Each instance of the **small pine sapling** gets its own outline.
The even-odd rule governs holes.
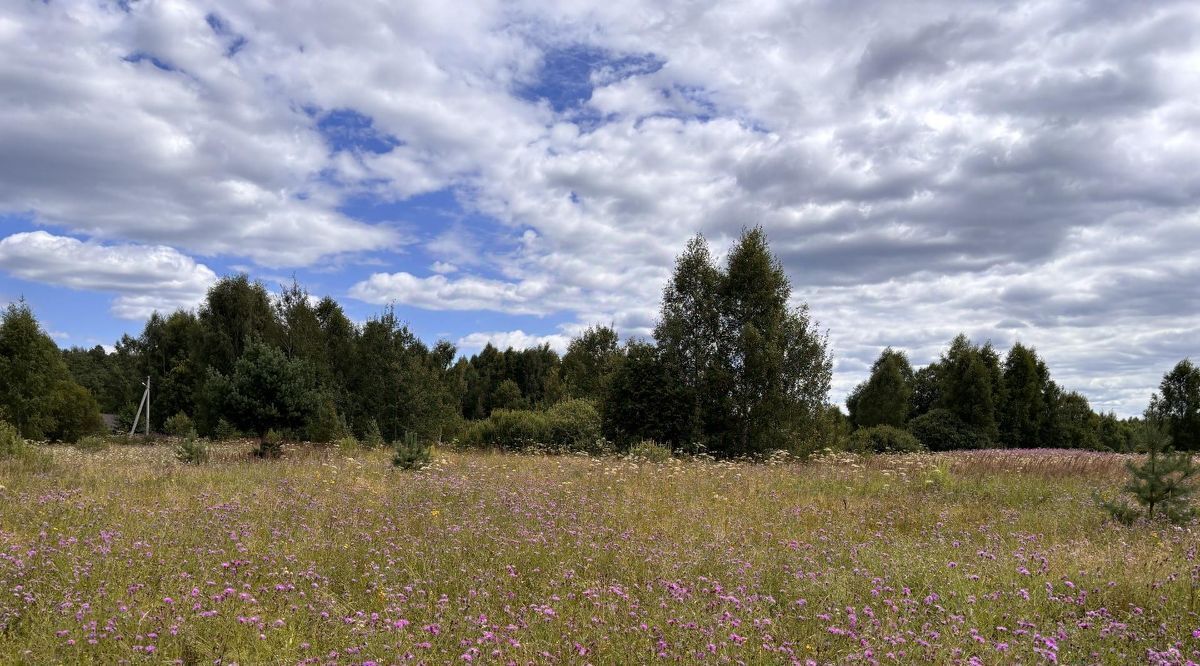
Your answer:
[[[428,466],[432,462],[431,445],[420,443],[415,434],[410,432],[406,434],[403,440],[396,441],[393,445],[394,450],[393,465],[402,469],[422,469]]]
[[[1143,507],[1147,520],[1153,520],[1157,511],[1174,524],[1185,523],[1193,517],[1194,511],[1190,504],[1190,500],[1195,491],[1194,480],[1200,470],[1188,453],[1175,451],[1170,447],[1171,440],[1161,425],[1153,421],[1148,421],[1138,434],[1147,456],[1143,462],[1128,461],[1127,468],[1132,478],[1121,489],[1130,495]],[[1123,499],[1111,500],[1100,500],[1100,504],[1115,519],[1125,524],[1132,524],[1143,512]]]
[[[196,432],[193,430],[187,433],[176,447],[174,452],[176,459],[185,464],[201,464],[207,461],[209,456],[206,442],[197,436]]]

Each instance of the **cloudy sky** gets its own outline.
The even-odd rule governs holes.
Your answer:
[[[829,333],[836,360],[834,400],[841,400],[885,344],[907,349],[917,364],[927,363],[960,330],[1003,347],[1018,339],[1039,348],[1059,382],[1087,394],[1097,409],[1138,414],[1164,372],[1180,358],[1200,356],[1200,9],[1194,1],[878,2],[568,0],[543,1],[284,3],[262,0],[81,2],[8,0],[0,5],[0,303],[25,296],[62,346],[109,344],[155,310],[194,307],[217,276],[242,270],[274,287],[295,276],[315,294],[335,296],[360,321],[390,302],[423,338],[448,338],[470,353],[486,343],[563,345],[581,326],[611,322],[626,336],[648,335],[675,254],[699,231],[722,253],[744,225],[763,224],[796,289]]]

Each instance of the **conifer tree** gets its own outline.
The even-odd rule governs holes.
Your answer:
[[[899,428],[904,426],[911,408],[911,400],[913,392],[914,373],[905,353],[888,347],[884,350],[873,365],[870,377],[856,388],[847,401],[850,421],[859,428],[887,425]]]
[[[1166,432],[1162,424],[1155,419],[1149,417],[1139,432],[1139,445],[1145,449],[1145,458],[1142,462],[1127,461],[1127,468],[1132,478],[1122,487],[1145,509],[1146,517],[1152,521],[1157,510],[1172,522],[1179,523],[1188,521],[1195,514],[1189,500],[1195,491],[1194,480],[1200,472],[1188,453],[1172,450],[1170,437]],[[1100,502],[1117,519],[1127,523],[1136,519],[1141,513],[1122,500]]]

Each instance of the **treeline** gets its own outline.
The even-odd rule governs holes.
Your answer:
[[[1002,359],[990,344],[976,345],[960,335],[938,361],[915,372],[904,353],[885,349],[866,380],[848,399],[849,417],[828,402],[832,365],[827,339],[804,306],[791,306],[791,287],[761,228],[746,230],[718,266],[702,236],[688,242],[665,289],[653,340],[621,340],[611,326],[593,326],[571,341],[562,357],[546,345],[522,350],[488,347],[465,359],[450,342],[423,343],[388,309],[358,326],[333,298],[314,299],[296,282],[275,294],[241,274],[219,279],[196,310],[152,315],[138,336],[122,336],[111,353],[102,348],[58,350],[23,302],[9,305],[0,324],[0,417],[16,425],[25,437],[70,440],[99,428],[99,412],[116,414],[124,428],[132,421],[147,376],[152,386],[151,427],[161,432],[168,418],[186,418],[202,435],[224,438],[238,433],[261,438],[270,430],[294,440],[331,441],[350,434],[365,439],[447,441],[503,448],[535,446],[581,450],[624,449],[649,440],[671,449],[734,456],[781,449],[797,452],[846,447],[885,450],[1044,446],[1128,450],[1132,445],[1132,422],[1093,413],[1084,396],[1059,388],[1034,350],[1018,344]],[[1200,372],[1185,360],[1174,370],[1152,402],[1151,413],[1170,423],[1178,446],[1200,449]]]
[[[888,347],[873,364],[869,378],[857,386],[847,398],[848,418],[861,445],[896,446],[895,442],[911,441],[933,451],[995,447],[1014,448],[1056,447],[1116,451],[1135,451],[1141,419],[1120,419],[1111,413],[1096,414],[1083,394],[1064,389],[1051,379],[1047,366],[1033,348],[1016,342],[1003,358],[990,344],[976,345],[960,333],[937,361],[914,372],[905,353]],[[1200,370],[1185,359],[1163,378],[1159,393],[1153,396],[1145,417],[1160,422],[1171,436],[1177,449],[1200,450]]]

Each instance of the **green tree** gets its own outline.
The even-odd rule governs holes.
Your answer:
[[[65,361],[52,339],[42,330],[29,306],[23,300],[8,305],[0,317],[0,418],[12,424],[28,439],[52,438],[73,441],[98,429],[100,420],[95,400],[87,390],[72,380]]]
[[[491,402],[494,409],[525,409],[529,406],[527,401],[523,396],[520,388],[514,380],[510,379],[505,379],[498,385]]]
[[[1171,437],[1177,449],[1189,451],[1200,450],[1200,367],[1195,366],[1190,360],[1185,359],[1164,375],[1157,393],[1152,396],[1147,416],[1161,421]]]
[[[916,371],[913,380],[913,390],[910,402],[911,409],[909,415],[910,420],[927,413],[938,406],[941,402],[941,377],[939,373],[942,367],[940,363],[934,362]]]
[[[859,428],[886,425],[899,428],[904,426],[910,414],[914,380],[914,373],[905,353],[887,347],[873,364],[869,378],[854,389],[847,401],[850,422]]]
[[[569,343],[567,351],[562,360],[562,374],[567,394],[574,398],[602,399],[606,392],[606,385],[621,359],[621,352],[618,345],[619,336],[611,326],[595,326],[589,328]]]
[[[317,410],[319,395],[314,375],[310,366],[304,361],[288,359],[281,349],[253,339],[235,363],[231,374],[227,376],[214,369],[210,369],[210,375],[204,387],[205,401],[211,412],[222,416],[244,432],[250,432],[262,437],[270,430],[299,433]]]
[[[718,360],[723,332],[721,316],[721,293],[724,277],[715,264],[704,236],[698,234],[688,242],[683,253],[676,260],[674,271],[664,290],[660,318],[653,333],[667,371],[679,380],[688,406],[687,432],[679,436],[689,444],[705,440],[711,431],[719,429],[720,414],[725,412],[723,384],[727,378]]]
[[[624,347],[622,361],[618,364],[607,385],[607,393],[603,401],[604,432],[609,439],[624,448],[643,440],[652,440],[675,449],[685,448],[692,444],[692,407],[687,390],[673,373],[673,366],[663,361],[660,350],[653,345],[639,341],[628,341]]]
[[[730,379],[727,391],[730,410],[725,422],[731,427],[715,441],[724,452],[733,455],[762,452],[772,449],[798,449],[824,407],[830,386],[832,364],[828,354],[826,338],[818,333],[805,303],[796,308],[790,306],[791,286],[779,260],[771,253],[763,230],[758,227],[745,231],[730,252],[722,286],[719,370]]]
[[[1170,437],[1164,425],[1153,419],[1148,419],[1139,430],[1138,440],[1146,455],[1141,462],[1131,460],[1126,463],[1131,479],[1122,489],[1128,493],[1145,509],[1147,518],[1153,520],[1156,509],[1173,522],[1182,523],[1190,519],[1194,512],[1189,500],[1195,491],[1194,480],[1200,470],[1193,462],[1189,453],[1172,450]],[[1102,501],[1102,506],[1118,519],[1128,523],[1136,519],[1140,513],[1121,500],[1112,502]]]
[[[944,407],[965,424],[975,429],[988,440],[994,441],[997,437],[995,377],[988,357],[982,349],[971,344],[964,334],[960,334],[953,341],[940,362],[941,393],[939,406]]]
[[[1000,441],[1004,446],[1014,448],[1034,448],[1044,445],[1040,438],[1047,418],[1047,410],[1044,401],[1045,367],[1034,350],[1017,342],[1010,350],[1004,362],[1003,379],[1006,389],[1006,400],[1000,414]]]
[[[222,374],[228,375],[249,345],[256,341],[274,343],[280,338],[274,309],[269,294],[260,282],[251,282],[247,275],[239,274],[222,278],[209,289],[206,299],[199,311],[201,357],[206,367],[212,367]]]

